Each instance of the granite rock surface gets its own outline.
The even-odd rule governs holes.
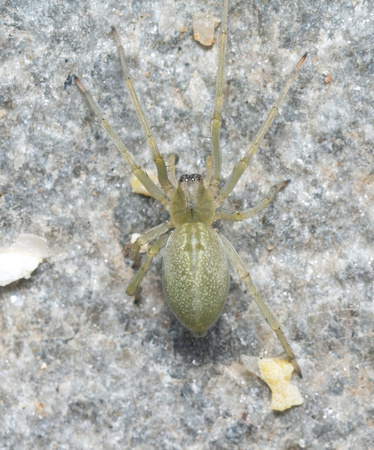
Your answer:
[[[164,300],[160,278],[162,257],[157,258],[143,281],[141,295],[135,301],[124,292],[136,269],[123,252],[133,233],[141,233],[167,219],[167,214],[158,202],[131,192],[130,173],[120,153],[107,137],[73,83],[72,74],[80,76],[130,150],[146,169],[153,169],[152,158],[126,88],[110,29],[113,24],[121,37],[135,86],[162,153],[179,153],[178,174],[204,172],[205,157],[210,148],[210,125],[215,89],[218,47],[205,48],[193,39],[192,18],[197,10],[221,17],[222,2],[165,0],[38,2],[7,0],[1,4],[0,52],[0,245],[10,245],[23,232],[47,238],[51,255],[29,278],[1,288],[0,448],[77,449],[370,449],[374,443],[373,358],[374,174],[373,170],[374,118],[373,3],[369,1],[231,1],[222,130],[223,178],[227,177],[248,146],[282,88],[289,73],[306,50],[310,53],[254,159],[225,205],[226,209],[248,209],[264,197],[274,183],[292,180],[272,205],[247,222],[217,224],[247,263],[256,286],[278,318],[302,368],[304,378],[293,380],[303,394],[304,404],[282,413],[271,412],[269,387],[251,373],[234,371],[242,355],[271,357],[282,355],[282,347],[233,270],[228,300],[221,318],[202,340],[195,338],[177,322]]]

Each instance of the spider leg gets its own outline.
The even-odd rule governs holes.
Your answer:
[[[167,221],[151,229],[142,235],[138,237],[131,247],[130,256],[129,256],[131,260],[134,260],[140,249],[144,245],[158,238],[162,235],[166,233],[172,226],[171,222]]]
[[[158,149],[156,141],[151,131],[141,106],[126,64],[125,59],[124,51],[117,33],[114,27],[112,27],[112,31],[118,50],[126,84],[128,89],[137,114],[142,126],[147,139],[148,145],[151,150],[156,167],[157,168],[158,180],[161,186],[162,186],[166,193],[174,189],[168,178],[165,162]]]
[[[179,161],[179,157],[176,153],[172,153],[167,156],[167,172],[170,180],[172,184],[175,189],[178,187],[178,183],[176,177],[175,166],[178,162]]]
[[[209,186],[212,174],[212,155],[210,152],[206,157],[206,175],[204,179],[204,184],[207,189]]]
[[[271,203],[279,192],[281,190],[291,181],[287,180],[273,186],[265,197],[257,204],[253,207],[247,210],[243,211],[229,211],[217,210],[215,216],[214,221],[220,220],[220,219],[232,221],[240,221],[251,218],[264,209]]]
[[[217,76],[216,87],[216,94],[214,102],[214,109],[212,119],[212,175],[210,181],[210,187],[213,192],[216,192],[221,175],[222,158],[220,146],[221,113],[223,102],[223,91],[224,69],[225,57],[227,38],[227,27],[228,5],[228,0],[224,0],[224,4],[221,29],[219,40],[219,56]]]
[[[255,301],[259,307],[262,313],[277,336],[293,365],[297,374],[301,377],[301,370],[289,345],[284,335],[276,318],[261,297],[253,283],[247,268],[232,245],[226,237],[217,231],[228,256],[228,257],[244,282]]]
[[[169,238],[170,234],[167,234],[160,237],[148,250],[145,256],[139,269],[135,275],[130,282],[125,292],[129,295],[134,295],[139,285],[145,274],[148,270],[154,258],[166,244]]]
[[[232,192],[244,171],[248,166],[250,161],[255,154],[264,136],[268,130],[272,122],[278,111],[279,107],[286,95],[299,70],[306,58],[308,53],[306,52],[302,57],[292,72],[287,82],[275,104],[273,106],[267,116],[265,121],[261,127],[255,138],[250,145],[245,155],[234,168],[226,182],[217,193],[216,200],[216,205],[219,206],[226,197]]]
[[[84,86],[80,79],[76,76],[74,76],[76,84],[85,97],[91,108],[91,109],[100,121],[101,125],[105,130],[116,146],[121,152],[132,173],[138,178],[150,195],[160,202],[163,205],[167,208],[169,203],[168,197],[166,195],[150,178],[137,162],[116,133],[112,128],[104,117],[100,109]]]

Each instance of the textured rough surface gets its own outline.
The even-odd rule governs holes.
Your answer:
[[[373,267],[374,263],[373,84],[373,2],[304,0],[297,2],[231,1],[222,136],[223,160],[225,178],[246,149],[299,57],[308,49],[309,56],[269,132],[226,207],[244,209],[258,202],[277,181],[291,179],[291,183],[266,210],[248,222],[218,225],[249,265],[254,283],[277,316],[297,356],[305,378],[295,381],[304,397],[303,405],[280,414],[270,411],[270,393],[262,381],[246,372],[233,371],[242,354],[273,357],[281,355],[282,347],[245,291],[237,275],[233,273],[228,301],[220,319],[204,339],[196,339],[178,323],[164,300],[160,280],[160,258],[156,259],[142,284],[142,295],[136,302],[125,295],[125,287],[135,270],[122,251],[133,233],[149,229],[167,218],[160,204],[131,192],[129,171],[72,83],[71,72],[80,75],[114,126],[141,163],[153,169],[151,157],[124,83],[110,28],[113,24],[121,36],[136,88],[163,153],[179,153],[178,174],[199,172],[210,143],[210,124],[215,86],[217,45],[205,49],[193,39],[192,16],[198,10],[221,17],[221,2],[182,0],[33,2],[8,0],[1,4],[0,127],[0,245],[10,245],[21,232],[44,236],[51,245],[51,256],[27,279],[1,289],[0,441],[3,448],[76,449],[100,448],[231,449],[334,449],[370,449],[374,441],[373,400]]]

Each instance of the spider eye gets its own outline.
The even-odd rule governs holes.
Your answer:
[[[193,182],[197,181],[198,182],[202,182],[202,176],[199,174],[185,174],[181,176],[179,180],[180,183]]]

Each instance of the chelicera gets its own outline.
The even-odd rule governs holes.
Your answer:
[[[261,297],[253,283],[247,267],[227,238],[211,226],[217,220],[240,221],[251,218],[270,204],[278,193],[288,183],[285,181],[273,186],[265,198],[253,207],[244,211],[226,211],[221,208],[222,201],[232,192],[259,146],[307,55],[304,54],[289,77],[284,88],[243,158],[238,162],[225,182],[220,183],[222,161],[220,143],[221,112],[223,101],[224,65],[227,37],[228,0],[225,0],[219,40],[219,54],[216,91],[212,121],[212,148],[206,163],[206,173],[204,179],[200,174],[182,175],[177,183],[175,171],[176,155],[168,155],[166,163],[160,152],[142,109],[127,68],[123,49],[116,30],[112,29],[113,36],[117,46],[126,84],[147,139],[157,170],[158,185],[152,181],[106,120],[101,111],[78,77],[75,78],[76,83],[109,136],[123,155],[128,166],[152,197],[162,204],[170,214],[169,220],[147,231],[136,240],[131,249],[130,258],[134,259],[144,244],[151,244],[137,272],[129,284],[126,291],[128,295],[134,295],[141,281],[151,264],[154,257],[164,248],[162,275],[164,290],[167,301],[177,318],[198,337],[204,336],[209,328],[214,324],[222,312],[229,290],[229,260],[238,272],[262,313],[276,334],[293,364],[297,373],[301,374],[298,364],[277,320]]]

